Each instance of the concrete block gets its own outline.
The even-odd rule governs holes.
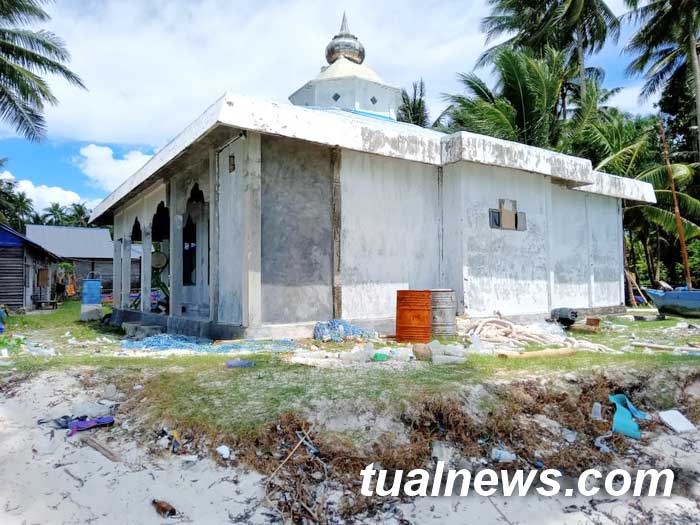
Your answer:
[[[164,333],[164,327],[158,325],[141,325],[136,328],[135,338],[140,339]]]
[[[142,326],[142,324],[138,322],[123,322],[120,327],[124,330],[126,337],[136,337],[138,328]]]

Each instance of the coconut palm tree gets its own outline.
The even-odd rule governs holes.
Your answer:
[[[429,127],[429,115],[425,98],[425,85],[422,78],[417,82],[413,82],[412,87],[412,94],[410,94],[404,89],[402,89],[402,104],[399,108],[397,115],[397,120],[414,124],[423,127]]]
[[[688,68],[692,79],[696,118],[700,124],[700,60],[698,56],[698,32],[700,28],[700,4],[695,0],[625,0],[633,10],[628,16],[636,21],[641,26],[626,46],[627,51],[637,56],[628,67],[629,74],[643,74],[646,81],[641,92],[642,97],[647,97],[663,88],[674,77],[685,74]],[[698,135],[698,145],[700,151],[700,135]]]
[[[620,22],[604,0],[488,0],[492,7],[492,13],[482,21],[482,27],[486,31],[488,41],[503,35],[513,35],[505,42],[489,50],[482,56],[481,63],[489,59],[494,50],[505,45],[530,50],[538,56],[543,56],[547,48],[552,47],[567,54],[567,62],[576,64],[581,92],[581,96],[585,98],[586,80],[589,75],[586,66],[586,55],[598,52],[609,39],[617,40],[619,36]]]
[[[46,74],[58,76],[79,87],[84,87],[82,81],[64,65],[71,58],[61,39],[49,31],[30,29],[28,26],[49,20],[49,16],[42,7],[48,0],[3,0],[0,4],[0,118],[11,125],[19,134],[30,140],[35,141],[45,137],[46,126],[43,114],[46,104],[55,105],[57,101],[45,78]]]
[[[50,206],[45,209],[43,217],[45,224],[52,225],[63,225],[66,223],[67,217],[66,209],[58,203],[51,203]]]
[[[560,130],[557,105],[564,80],[564,54],[551,48],[546,49],[543,59],[537,59],[529,52],[507,48],[496,50],[492,57],[497,84],[494,91],[485,82],[472,72],[457,75],[467,94],[447,95],[446,99],[451,103],[449,114],[451,129],[469,131],[541,147],[551,147],[558,142]]]
[[[33,206],[32,199],[28,198],[25,192],[18,192],[14,194],[11,204],[14,220],[13,227],[19,231],[24,231],[25,226],[33,213]]]
[[[67,219],[70,224],[74,226],[88,227],[91,210],[88,208],[86,203],[72,203],[68,211],[68,215]]]

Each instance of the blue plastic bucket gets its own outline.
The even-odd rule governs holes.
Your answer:
[[[81,303],[87,305],[101,304],[101,279],[84,279],[82,282]]]

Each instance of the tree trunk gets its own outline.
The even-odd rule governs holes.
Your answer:
[[[655,278],[654,283],[660,281],[661,277],[661,240],[659,228],[657,225],[656,230],[656,262],[657,260],[655,271]]]
[[[654,277],[655,273],[654,268],[654,263],[651,251],[649,247],[649,240],[647,236],[641,239],[644,251],[645,258],[647,267],[647,272],[650,284],[653,286],[654,282]]]
[[[635,249],[634,244],[635,246],[635,240],[631,231],[630,230],[629,237],[630,248],[629,252],[631,261],[631,265],[630,272],[638,283],[639,277],[637,273],[637,258]]]
[[[697,151],[700,156],[700,65],[697,50],[697,42],[693,15],[689,13],[688,18],[689,52],[693,77],[693,83],[695,92],[694,95],[696,111],[696,122],[698,125],[698,130],[696,131]]]
[[[580,98],[582,103],[585,98],[586,92],[586,85],[585,62],[583,42],[583,28],[579,25],[577,28],[577,43],[576,41],[578,59],[579,63],[580,89]]]

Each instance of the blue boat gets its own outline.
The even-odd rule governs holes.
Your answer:
[[[686,317],[700,318],[700,290],[688,290],[684,288],[678,288],[672,291],[666,291],[651,289],[644,289],[658,309],[659,313],[675,314]]]

